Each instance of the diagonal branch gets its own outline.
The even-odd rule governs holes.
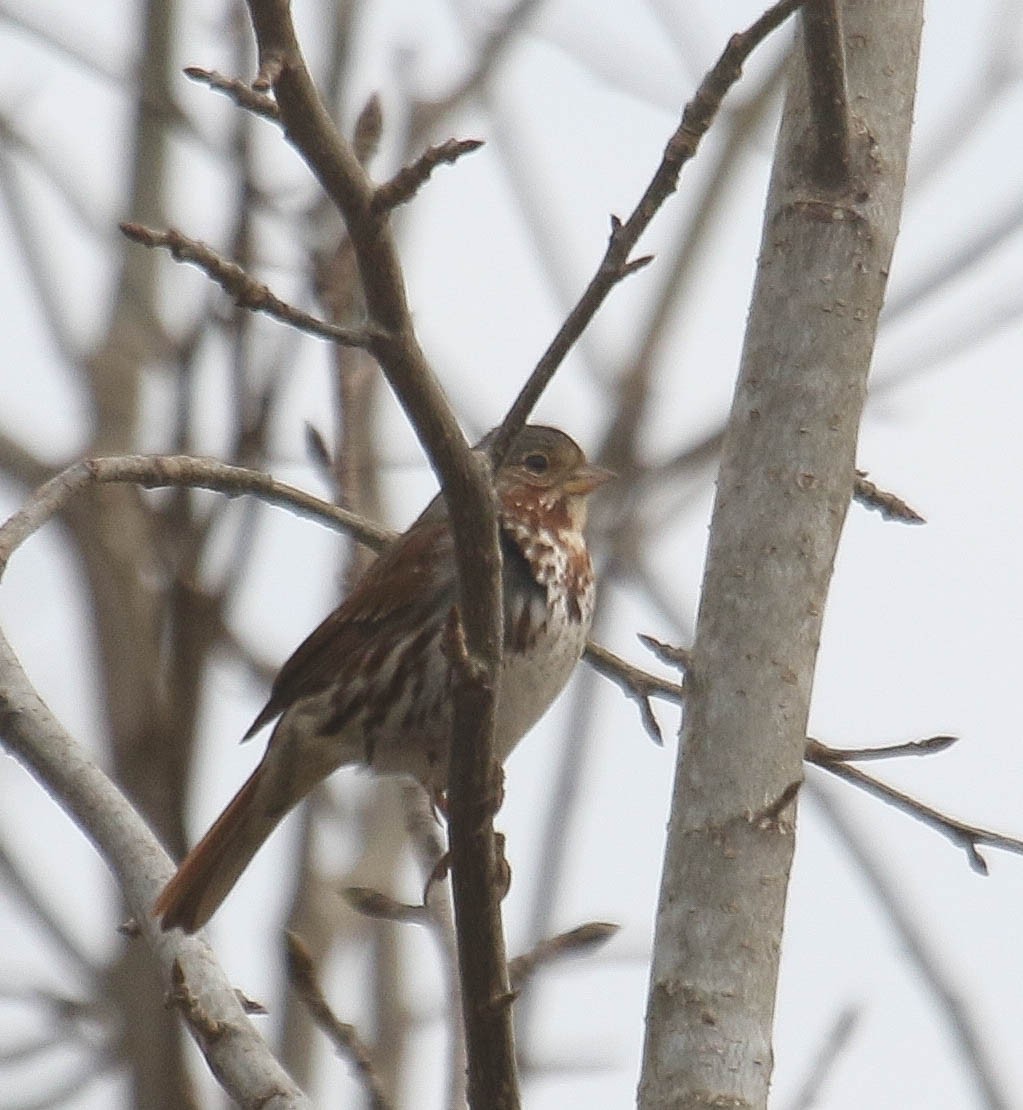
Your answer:
[[[189,1029],[222,1086],[239,1105],[270,1110],[296,1110],[310,1105],[275,1059],[245,1015],[236,995],[203,939],[158,930],[148,912],[154,898],[173,871],[172,862],[129,802],[57,721],[28,680],[6,638],[0,632],[0,737],[6,750],[23,764],[87,835],[115,875],[135,918],[156,956],[168,989],[173,989],[176,976],[184,971],[191,986],[193,1005],[188,1015]]]
[[[349,1059],[366,1093],[371,1110],[389,1110],[392,1104],[386,1095],[374,1067],[369,1049],[354,1026],[339,1019],[334,1013],[324,994],[317,975],[314,961],[305,943],[294,932],[287,932],[286,937],[287,970],[289,982],[299,994],[319,1028],[327,1035],[338,1054]]]
[[[211,89],[226,95],[237,105],[262,118],[279,123],[280,119],[278,108],[273,98],[252,88],[252,86],[237,78],[228,77],[214,70],[208,70],[194,66],[185,67],[184,73],[189,79],[206,85]]]
[[[465,155],[479,149],[483,144],[482,140],[471,139],[465,140],[450,139],[442,143],[430,147],[412,163],[402,168],[389,180],[376,188],[372,201],[372,209],[378,213],[385,213],[411,200],[439,165],[453,163]]]
[[[631,664],[606,648],[591,640],[587,643],[584,658],[598,673],[616,683],[628,697],[638,703],[644,728],[658,746],[664,743],[659,725],[653,713],[650,701],[651,696],[660,696],[681,704],[684,698],[684,690],[682,684],[653,675]]]
[[[612,289],[645,260],[629,261],[632,250],[662,205],[676,189],[682,168],[694,157],[700,142],[713,122],[725,96],[742,75],[742,67],[754,49],[802,5],[803,0],[780,0],[744,31],[733,35],[713,68],[707,73],[694,96],[685,107],[679,126],[669,139],[658,168],[632,213],[624,223],[614,217],[608,246],[595,274],[532,372],[508,413],[492,446],[493,457],[499,460],[530,414],[559,367]]]
[[[328,339],[345,347],[370,348],[373,338],[371,330],[343,328],[317,318],[281,300],[264,284],[202,242],[186,236],[175,229],[160,231],[129,222],[122,222],[120,227],[125,236],[133,241],[150,248],[159,247],[167,249],[175,260],[194,264],[231,296],[238,306],[262,313],[305,332]]]
[[[963,822],[946,814],[845,762],[818,758],[813,745],[807,747],[807,759],[828,772],[853,784],[936,830],[966,852],[971,868],[981,874],[988,874],[987,862],[978,850],[978,846],[988,846],[1023,855],[1023,840],[1012,837]]]
[[[873,761],[910,755],[921,756],[937,753],[946,750],[958,741],[958,737],[947,735],[937,735],[925,739],[902,742],[890,745],[851,749],[842,749],[829,746],[811,737],[807,739],[805,757],[808,761],[823,766],[828,763],[844,762]]]

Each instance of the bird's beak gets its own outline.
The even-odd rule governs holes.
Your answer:
[[[566,491],[573,495],[587,495],[617,476],[614,472],[606,468],[591,464],[585,464],[575,470],[565,484]]]

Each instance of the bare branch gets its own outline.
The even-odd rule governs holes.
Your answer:
[[[756,47],[801,6],[802,0],[780,0],[746,30],[733,35],[717,62],[704,78],[692,100],[686,105],[680,124],[666,145],[660,165],[632,213],[624,223],[614,218],[609,243],[596,273],[537,364],[508,413],[492,446],[493,458],[501,459],[511,441],[521,428],[564,359],[610,292],[630,271],[629,257],[638,240],[665,201],[676,189],[682,168],[695,154],[701,140],[716,116],[725,95],[741,76],[742,66]]]
[[[193,487],[210,489],[231,496],[254,494],[271,504],[288,507],[310,518],[342,528],[377,550],[395,537],[394,533],[369,523],[356,515],[277,480],[267,474],[192,456],[122,456],[87,460],[76,463],[45,483],[27,503],[0,527],[0,575],[14,550],[39,528],[63,509],[74,495],[94,483],[133,483],[147,488],[172,487]]]
[[[440,144],[430,147],[412,163],[402,168],[388,181],[376,188],[371,202],[372,210],[377,213],[387,212],[411,200],[440,164],[452,164],[461,157],[482,147],[484,141],[475,139],[463,140],[450,139]]]
[[[607,942],[619,931],[620,926],[614,923],[590,922],[540,942],[528,951],[509,961],[509,973],[512,986],[517,990],[542,967],[565,958],[587,954],[595,948]]]
[[[846,762],[869,761],[905,756],[920,756],[932,754],[946,750],[958,741],[958,737],[946,735],[938,735],[924,739],[897,743],[892,745],[854,749],[842,749],[831,747],[811,737],[807,739],[807,760],[822,765],[826,762]]]
[[[867,479],[865,471],[857,471],[854,486],[853,499],[867,508],[878,511],[885,520],[914,524],[926,523],[926,519],[895,494],[883,490]]]
[[[844,762],[819,757],[813,744],[807,746],[807,760],[831,773],[848,781],[933,828],[965,851],[971,868],[981,874],[988,874],[988,864],[978,850],[978,846],[988,846],[1023,855],[1023,840],[1014,838],[963,822],[946,814]]]
[[[636,701],[639,707],[644,727],[652,740],[660,746],[664,743],[659,725],[653,713],[650,701],[650,696],[660,696],[681,704],[684,698],[684,691],[681,684],[655,676],[634,666],[612,652],[591,640],[587,643],[584,658],[597,672],[615,682],[627,696]]]
[[[841,21],[836,0],[807,0],[802,9],[804,55],[809,74],[808,89],[815,134],[815,151],[812,165],[814,179],[823,187],[839,189],[848,184],[851,171],[850,124],[844,50]]]
[[[184,68],[184,73],[189,79],[206,85],[213,90],[225,94],[237,105],[260,117],[279,123],[280,119],[278,108],[273,98],[255,89],[239,79],[228,77],[216,71],[194,66]]]
[[[741,363],[719,470],[694,648],[696,671],[688,694],[657,919],[639,1105],[645,1109],[673,1101],[767,1104],[778,963],[794,839],[790,820],[750,821],[752,813],[775,817],[801,778],[805,731],[828,586],[853,483],[854,455],[880,307],[901,211],[920,28],[920,4],[844,4],[849,33],[862,35],[868,47],[856,53],[849,84],[882,157],[883,169],[871,164],[866,144],[857,144],[858,168],[871,177],[867,197],[828,197],[802,174],[809,107],[805,67],[789,66],[789,91],[779,134]],[[695,985],[694,996],[679,1003],[678,984]],[[892,69],[890,57],[905,57],[906,65]]]
[[[682,670],[689,670],[692,665],[692,655],[690,650],[677,645],[669,645],[649,635],[640,633],[637,638],[659,659],[663,662]]]
[[[166,984],[173,989],[177,967],[191,997],[197,1001],[188,1027],[222,1086],[241,1106],[292,1110],[310,1105],[279,1065],[247,1018],[204,941],[178,933],[168,934],[157,929],[149,911],[156,894],[173,872],[171,861],[128,801],[58,722],[30,684],[7,641],[0,632],[0,735],[7,750],[20,761],[87,835],[116,876],[135,917],[159,961]]]
[[[303,331],[345,346],[369,349],[375,339],[372,330],[342,328],[317,318],[281,300],[264,284],[202,242],[188,237],[174,229],[160,231],[124,221],[119,226],[128,238],[147,247],[160,247],[169,250],[175,260],[194,264],[231,296],[237,305],[258,312]]]
[[[402,903],[379,891],[363,887],[350,886],[343,889],[342,894],[346,902],[360,914],[372,918],[396,922],[422,925],[428,923],[429,915],[425,906]]]
[[[299,936],[289,931],[286,935],[287,968],[289,982],[303,1000],[315,1022],[331,1041],[337,1053],[349,1060],[365,1090],[372,1110],[387,1110],[392,1105],[382,1088],[381,1082],[374,1068],[369,1049],[353,1025],[339,1021],[327,1001],[317,977],[313,958]]]

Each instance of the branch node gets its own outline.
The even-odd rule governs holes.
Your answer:
[[[219,1039],[229,1030],[228,1023],[211,1018],[189,987],[180,960],[174,959],[171,969],[171,986],[166,999],[168,1008],[179,1008],[185,1019],[204,1043],[211,1043]]]
[[[284,57],[279,51],[269,50],[262,54],[257,75],[252,83],[252,88],[260,92],[264,92],[274,88],[284,69]]]

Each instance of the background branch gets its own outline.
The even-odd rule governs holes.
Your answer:
[[[114,873],[151,950],[157,955],[166,986],[172,987],[176,966],[185,976],[195,1002],[188,1027],[218,1079],[234,1100],[244,1107],[289,1110],[309,1105],[253,1028],[205,942],[177,931],[168,935],[158,929],[148,913],[156,895],[173,872],[173,864],[128,801],[67,734],[28,681],[5,637],[0,633],[0,735],[7,750],[29,770],[90,839]]]

